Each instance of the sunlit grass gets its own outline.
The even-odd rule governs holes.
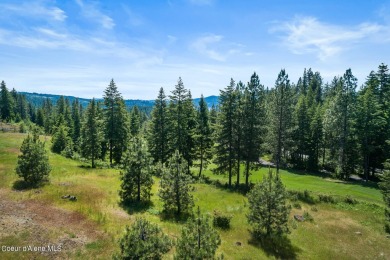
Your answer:
[[[53,168],[50,177],[50,183],[40,188],[41,192],[37,193],[33,190],[18,192],[12,191],[12,185],[18,179],[14,170],[19,147],[25,135],[10,133],[0,133],[0,188],[6,189],[12,199],[21,201],[26,200],[37,200],[53,206],[80,213],[95,224],[104,235],[104,239],[97,238],[85,245],[83,249],[72,253],[67,257],[79,259],[109,259],[117,249],[117,240],[121,235],[124,227],[132,223],[136,216],[142,216],[159,225],[174,239],[180,236],[181,222],[161,218],[162,203],[158,197],[159,178],[155,178],[155,182],[152,189],[152,203],[150,207],[129,214],[119,206],[118,191],[120,187],[119,169],[92,169],[86,164],[50,153],[50,163]],[[360,202],[354,206],[344,203],[331,204],[317,203],[314,211],[313,206],[300,202],[302,209],[292,209],[290,220],[291,232],[288,236],[296,257],[302,259],[390,258],[389,240],[385,236],[383,229],[383,204],[380,193],[374,185],[364,185],[340,183],[314,175],[293,173],[282,169],[281,173],[282,179],[287,188],[291,190],[310,190],[314,195],[324,193],[344,197],[348,194]],[[251,244],[250,227],[247,223],[246,216],[248,209],[247,200],[244,195],[208,184],[195,183],[193,192],[195,204],[203,213],[212,215],[214,210],[233,215],[230,230],[220,230],[222,242],[217,254],[223,253],[226,259],[257,259],[278,258],[278,255],[268,252],[255,244]],[[293,214],[302,214],[306,210],[315,218],[313,222],[296,223],[293,219]],[[0,240],[0,244],[6,242],[20,243],[30,238],[26,235],[18,234]],[[263,168],[251,174],[251,181],[255,182],[260,181],[268,169]],[[226,182],[226,176],[213,175],[209,169],[204,172],[206,176]],[[61,195],[74,195],[79,199],[75,202],[61,199]],[[76,236],[79,230],[67,230],[69,236]],[[169,252],[166,258],[171,259],[175,249]],[[6,254],[6,259],[12,257]],[[354,233],[361,232],[361,236]],[[236,242],[242,243],[239,247]],[[22,256],[13,254],[13,257]],[[51,144],[48,139],[47,146]]]

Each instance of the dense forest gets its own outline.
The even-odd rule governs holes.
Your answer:
[[[103,163],[107,161],[112,165],[119,165],[131,139],[139,135],[147,141],[149,151],[155,163],[165,164],[177,149],[188,164],[188,169],[194,165],[199,167],[199,177],[204,167],[213,161],[217,166],[215,174],[229,174],[229,185],[244,183],[248,186],[248,177],[252,169],[258,166],[260,156],[270,155],[277,168],[291,167],[311,171],[326,171],[342,179],[347,179],[353,174],[363,175],[365,179],[375,178],[375,174],[383,169],[384,162],[389,158],[390,122],[390,75],[387,65],[381,64],[376,72],[372,70],[363,84],[359,88],[357,80],[349,68],[342,76],[337,76],[329,83],[324,83],[320,73],[305,69],[301,78],[295,83],[290,82],[286,70],[281,70],[272,88],[265,88],[260,82],[259,77],[255,72],[246,84],[241,81],[237,82],[231,79],[230,84],[220,91],[218,104],[209,108],[203,97],[194,106],[190,90],[186,89],[180,77],[173,91],[167,97],[164,89],[160,89],[152,111],[150,115],[136,106],[128,109],[113,80],[105,91],[103,99],[91,101],[85,109],[77,98],[70,100],[62,96],[54,103],[47,97],[40,105],[29,101],[14,89],[8,90],[4,81],[1,84],[1,104],[0,109],[1,119],[6,122],[21,122],[21,132],[26,131],[31,123],[40,126],[41,132],[53,136],[52,150],[70,157],[79,156]],[[99,137],[92,144],[100,149],[93,149],[94,155],[88,150],[88,136],[89,131],[97,131]],[[244,180],[239,179],[240,166],[245,168]]]

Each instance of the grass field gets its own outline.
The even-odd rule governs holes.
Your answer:
[[[0,210],[0,221],[5,221],[10,216],[17,216],[19,220],[28,215],[31,221],[17,223],[6,233],[0,229],[0,245],[23,245],[43,243],[47,240],[56,243],[63,241],[67,245],[66,250],[61,251],[57,256],[78,259],[109,259],[114,252],[118,250],[117,241],[126,225],[131,224],[137,216],[142,216],[159,225],[174,239],[180,235],[181,222],[159,218],[162,205],[157,196],[158,186],[157,178],[153,187],[152,205],[148,208],[124,210],[118,205],[119,171],[112,169],[91,169],[85,164],[50,153],[50,163],[53,168],[50,177],[50,184],[35,190],[18,191],[13,189],[13,185],[18,179],[14,170],[20,145],[25,135],[13,133],[0,133],[0,201]],[[344,183],[314,175],[284,171],[280,174],[288,190],[310,190],[313,196],[320,194],[330,194],[341,200],[335,204],[317,202],[313,204],[299,202],[301,209],[293,208],[290,217],[290,230],[289,239],[276,249],[263,246],[252,240],[246,219],[247,201],[245,195],[212,185],[199,183],[193,185],[195,189],[193,193],[196,206],[200,206],[202,212],[210,214],[216,209],[233,215],[230,230],[220,230],[222,242],[216,255],[223,253],[226,259],[265,259],[269,258],[328,259],[390,259],[390,242],[383,230],[383,204],[380,193],[374,183]],[[47,255],[40,253],[0,252],[0,259],[47,259]],[[314,218],[312,222],[294,222],[293,214],[302,214],[305,210]],[[252,182],[260,181],[267,169],[260,169],[251,175]],[[347,194],[359,201],[355,206],[341,201]],[[205,175],[226,183],[226,176],[215,176],[207,169]],[[78,199],[75,203],[60,198],[66,194],[76,195]],[[165,257],[171,259],[174,252],[173,248]],[[18,231],[18,225],[24,228]],[[241,242],[240,247],[235,242]],[[27,223],[32,223],[30,228]]]

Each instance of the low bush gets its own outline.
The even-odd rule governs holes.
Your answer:
[[[216,228],[217,227],[224,229],[229,229],[230,227],[230,222],[232,218],[232,215],[226,214],[221,212],[217,210],[214,210],[213,217],[213,224]]]

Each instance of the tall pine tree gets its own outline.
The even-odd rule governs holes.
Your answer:
[[[169,156],[168,138],[169,122],[167,107],[167,103],[163,88],[160,88],[158,96],[156,100],[155,99],[155,104],[151,113],[151,120],[149,125],[147,138],[150,152],[155,162],[160,162],[161,164],[165,164]]]
[[[112,79],[109,85],[104,92],[104,120],[105,127],[104,134],[108,144],[110,165],[115,161],[115,163],[120,163],[122,155],[125,150],[125,144],[128,137],[128,117],[123,98],[119,92],[113,79]]]
[[[101,153],[101,144],[103,139],[102,126],[102,122],[101,122],[98,110],[98,105],[94,99],[92,99],[89,104],[85,112],[84,117],[84,121],[82,125],[81,132],[81,154],[86,158],[91,159],[92,168],[95,168],[95,160],[99,158]]]
[[[210,159],[212,159],[212,153],[211,149],[213,145],[213,141],[211,135],[212,133],[209,120],[209,113],[207,105],[202,94],[199,103],[199,108],[197,112],[197,123],[195,133],[195,145],[196,143],[195,157],[194,158],[199,161],[199,177],[201,176],[203,168],[206,168],[209,163]]]

